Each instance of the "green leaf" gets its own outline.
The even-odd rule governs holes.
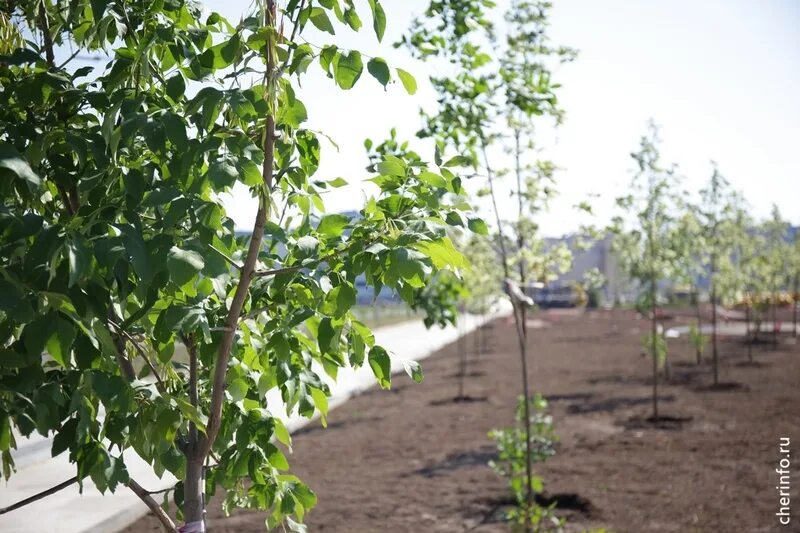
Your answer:
[[[421,182],[436,188],[444,189],[447,185],[446,179],[442,176],[433,172],[427,171],[423,171],[416,177]]]
[[[172,281],[179,286],[183,286],[195,277],[201,271],[205,264],[201,255],[194,251],[186,250],[173,246],[168,253],[167,266]]]
[[[330,215],[327,215],[322,218],[317,228],[317,232],[328,237],[340,237],[350,221],[350,218],[341,214],[334,214]]]
[[[167,95],[174,101],[177,102],[180,97],[185,93],[186,83],[182,72],[178,72],[167,80],[165,86]]]
[[[361,76],[363,69],[363,64],[360,52],[353,50],[346,55],[339,53],[334,60],[333,65],[334,76],[336,81],[340,88],[347,90],[351,89]]]
[[[320,30],[327,33],[331,34],[335,34],[333,27],[329,18],[325,10],[318,7],[314,7],[311,11],[310,19],[313,25]]]
[[[488,235],[489,232],[488,227],[485,221],[479,218],[469,218],[468,223],[468,228],[473,232],[480,235]]]
[[[369,4],[372,12],[373,20],[373,25],[374,31],[379,42],[382,41],[385,32],[386,24],[386,15],[383,8],[380,3],[380,0],[369,0]]]
[[[371,348],[369,352],[368,359],[371,368],[381,388],[385,389],[389,389],[391,385],[391,363],[390,358],[385,349],[377,345]]]
[[[78,238],[65,244],[68,257],[69,271],[69,277],[68,286],[71,287],[78,283],[81,279],[85,277],[91,264],[91,255],[84,239]]]
[[[414,244],[413,247],[429,257],[436,268],[461,268],[467,266],[467,262],[463,255],[453,246],[452,241],[446,237],[435,241],[425,241]]]
[[[391,75],[389,67],[384,59],[377,57],[371,59],[367,65],[368,72],[385,87],[391,80]]]
[[[239,174],[234,164],[227,159],[215,160],[210,164],[207,176],[213,185],[215,190],[221,190],[233,186],[237,179]]]
[[[337,343],[336,341],[337,331],[332,325],[330,318],[326,317],[320,321],[317,335],[317,339],[320,352],[325,353],[331,353]]]
[[[275,436],[278,440],[280,442],[289,448],[291,452],[292,443],[290,434],[285,424],[278,418],[273,419],[275,426]]]
[[[406,173],[406,166],[403,161],[396,157],[389,155],[382,161],[377,164],[377,170],[381,175],[388,176],[396,176],[403,177]]]
[[[397,68],[396,71],[406,91],[410,95],[414,95],[417,90],[417,83],[413,75],[403,69]]]
[[[184,417],[195,424],[199,430],[205,433],[205,425],[207,421],[204,415],[197,408],[187,401],[179,397],[173,398]]]
[[[94,20],[96,24],[100,24],[104,16],[108,0],[91,0],[92,13]]]
[[[47,350],[51,357],[64,367],[70,367],[70,351],[75,338],[76,333],[75,329],[71,323],[60,316],[56,320],[55,331],[47,343]]]
[[[403,365],[406,372],[416,383],[421,383],[423,379],[423,373],[421,367],[418,362],[411,360],[403,360]]]
[[[25,181],[32,187],[39,187],[41,183],[41,179],[32,169],[25,158],[11,145],[4,142],[0,142],[0,169],[5,169],[11,172],[21,179]]]
[[[347,24],[355,31],[359,31],[362,25],[362,23],[355,9],[353,8],[347,8],[344,13],[344,19]]]
[[[327,427],[328,401],[327,395],[323,391],[319,389],[314,387],[309,387],[310,391],[316,407],[319,411],[321,420],[323,427]]]

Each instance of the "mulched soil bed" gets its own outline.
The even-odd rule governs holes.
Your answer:
[[[779,501],[775,488],[779,437],[791,437],[796,456],[800,448],[800,346],[783,343],[777,348],[757,345],[753,354],[760,365],[741,366],[747,360],[745,344],[733,338],[721,341],[721,387],[712,388],[711,366],[690,364],[695,358],[685,338],[669,340],[673,383],[660,387],[662,421],[652,421],[651,416],[650,359],[641,356],[641,337],[649,325],[629,312],[539,313],[543,328],[530,329],[531,384],[548,398],[560,442],[557,455],[535,469],[546,480],[542,503],[555,503],[568,521],[568,532],[603,526],[617,532],[746,532],[791,531],[800,520],[800,499],[794,474],[792,526],[781,529],[775,517]],[[458,391],[458,343],[454,343],[423,362],[425,380],[420,386],[398,375],[391,391],[369,390],[332,412],[326,431],[316,422],[295,434],[291,469],[317,492],[320,504],[306,517],[310,532],[404,532],[509,531],[502,514],[509,504],[505,483],[486,465],[494,456],[494,447],[487,437],[489,429],[511,425],[521,377],[513,324],[500,319],[482,329],[487,339],[486,353],[474,354],[474,332],[465,344],[471,351],[463,401],[454,401]],[[243,511],[224,519],[216,502],[209,508],[209,531],[239,533],[264,531],[264,514]],[[155,521],[148,516],[127,531],[158,531]]]

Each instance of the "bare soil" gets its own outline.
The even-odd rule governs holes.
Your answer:
[[[641,355],[641,336],[649,326],[630,312],[609,312],[554,312],[537,314],[529,334],[530,376],[533,389],[547,396],[560,442],[555,456],[535,469],[546,482],[542,503],[555,502],[570,531],[604,527],[617,532],[743,532],[800,531],[799,461],[793,468],[792,524],[781,528],[775,515],[779,508],[775,468],[779,460],[779,437],[791,437],[793,450],[800,450],[800,346],[783,334],[780,346],[754,346],[755,364],[747,364],[747,349],[740,339],[721,339],[721,385],[714,388],[709,364],[694,365],[695,356],[686,339],[669,339],[672,379],[659,388],[661,420],[651,420],[651,360]],[[325,431],[316,422],[295,434],[291,469],[316,491],[320,503],[306,518],[310,532],[489,532],[510,530],[502,518],[510,500],[505,484],[486,464],[496,455],[487,434],[491,429],[511,425],[521,383],[520,368],[513,325],[503,318],[482,328],[486,348],[475,354],[475,332],[463,343],[470,351],[465,397],[457,401],[458,342],[424,361],[425,380],[420,386],[398,375],[391,391],[369,390],[332,412]],[[264,531],[264,514],[242,511],[224,519],[217,502],[209,506],[209,531],[239,533]],[[155,521],[148,516],[127,531],[158,531]]]

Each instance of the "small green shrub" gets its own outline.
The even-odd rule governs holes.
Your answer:
[[[524,415],[524,397],[519,397],[514,426],[510,428],[491,430],[488,436],[496,443],[498,454],[497,459],[489,462],[490,467],[499,475],[506,478],[517,506],[508,513],[508,518],[515,526],[515,530],[542,532],[557,532],[563,530],[564,520],[557,517],[553,511],[553,506],[545,507],[534,504],[529,508],[526,502],[526,445]],[[540,393],[528,399],[529,405],[531,432],[530,437],[530,452],[533,463],[542,463],[555,453],[555,445],[558,439],[554,431],[551,416],[546,414],[547,402]],[[533,474],[531,484],[534,493],[539,494],[544,490],[542,478]]]

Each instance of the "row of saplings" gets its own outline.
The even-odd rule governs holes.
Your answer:
[[[497,446],[497,458],[489,463],[492,469],[507,480],[515,504],[506,515],[510,522],[530,531],[562,530],[566,520],[553,513],[559,501],[544,495],[543,479],[536,475],[531,476],[531,486],[534,494],[533,505],[526,505],[526,469],[528,456],[532,463],[540,463],[555,454],[557,440],[551,416],[547,412],[547,400],[539,393],[529,397],[526,405],[523,395],[518,398],[514,426],[490,431],[489,436]],[[796,339],[798,332],[797,308],[800,303],[800,294],[781,293],[765,295],[749,295],[731,308],[738,313],[735,317],[726,313],[721,317],[713,305],[710,319],[711,335],[703,334],[704,315],[703,306],[695,294],[692,299],[693,315],[688,331],[687,339],[696,354],[696,365],[704,364],[709,343],[714,355],[712,361],[714,380],[709,389],[731,389],[737,384],[720,382],[718,368],[719,363],[717,326],[720,320],[726,322],[736,320],[745,324],[744,342],[747,347],[748,360],[746,364],[757,366],[753,353],[753,345],[777,347],[782,329]],[[658,381],[660,375],[668,383],[672,378],[671,364],[667,356],[667,328],[664,323],[677,316],[658,307],[655,313],[650,312],[648,318],[654,323],[659,334],[653,379],[653,414],[645,420],[657,427],[680,420],[658,413]],[[458,392],[453,401],[465,403],[476,399],[465,393],[465,381],[468,376],[469,347],[463,334],[458,342]],[[473,354],[477,357],[488,352],[491,345],[492,325],[484,319],[473,335]],[[786,310],[791,310],[791,324],[784,329],[777,317],[784,316]],[[649,347],[651,339],[649,334],[645,338],[645,347]],[[767,329],[763,327],[767,317],[772,321]],[[515,306],[515,315],[525,307]],[[526,426],[530,428],[530,437],[526,439]],[[614,332],[620,331],[614,319]],[[527,416],[529,424],[524,424]]]

